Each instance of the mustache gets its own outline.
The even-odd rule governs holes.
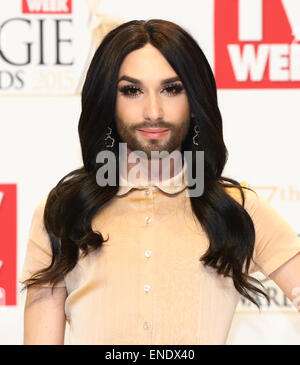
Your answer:
[[[132,126],[132,129],[136,129],[151,128],[158,128],[173,129],[173,125],[171,123],[163,122],[154,123],[152,122],[144,122],[143,124],[137,125]]]

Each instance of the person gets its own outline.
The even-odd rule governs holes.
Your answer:
[[[228,153],[223,139],[222,118],[218,106],[215,80],[207,59],[198,44],[188,32],[174,22],[158,19],[128,21],[118,26],[106,35],[97,49],[90,64],[82,91],[82,108],[78,128],[82,152],[83,166],[63,177],[36,208],[32,220],[24,266],[19,280],[27,290],[24,317],[24,344],[64,344],[66,321],[69,325],[69,344],[133,344],[137,345],[190,344],[225,344],[236,307],[242,295],[260,308],[260,298],[270,299],[261,283],[251,275],[259,271],[274,281],[290,299],[295,301],[295,288],[300,287],[300,239],[288,223],[268,202],[247,184],[222,175]],[[204,183],[199,195],[192,193],[196,184],[191,176]],[[202,150],[204,173],[199,175],[201,160],[197,159]],[[183,157],[185,151],[191,151],[190,159]],[[127,148],[123,154],[119,150],[124,144]],[[170,170],[165,178],[164,169]],[[175,152],[175,158],[169,158]]]

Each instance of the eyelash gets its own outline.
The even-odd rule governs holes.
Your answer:
[[[136,93],[132,94],[132,92],[130,95],[130,91],[134,90],[141,91],[141,89],[131,85],[126,85],[122,87],[119,90],[124,96],[129,97],[136,97],[139,95]],[[183,86],[180,84],[172,84],[167,87],[163,90],[168,90],[173,89],[173,92],[169,92],[166,94],[170,94],[171,96],[175,96],[181,93],[183,89]]]

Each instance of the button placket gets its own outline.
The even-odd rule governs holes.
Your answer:
[[[153,268],[152,260],[151,258],[152,254],[153,236],[152,232],[153,226],[153,218],[154,206],[152,190],[151,187],[144,190],[143,194],[144,196],[144,231],[142,236],[140,250],[141,248],[141,270],[140,293],[141,297],[140,318],[140,323],[141,337],[145,343],[151,344],[153,313],[153,290],[155,290],[152,284]]]

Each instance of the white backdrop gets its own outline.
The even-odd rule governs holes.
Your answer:
[[[119,18],[123,22],[134,19],[160,18],[172,21],[182,26],[193,35],[203,50],[213,70],[215,65],[214,12],[214,0],[190,0],[186,3],[179,0],[153,0],[149,1],[131,0],[104,0],[98,1],[72,0],[72,12],[65,14],[32,14],[22,13],[22,0],[11,0],[0,5],[0,26],[8,19],[15,17],[31,20],[32,28],[26,28],[26,24],[10,25],[2,29],[1,39],[2,51],[18,62],[25,62],[26,55],[24,42],[33,41],[31,63],[23,66],[14,66],[7,63],[0,54],[0,108],[1,112],[0,127],[0,184],[17,184],[17,278],[21,271],[25,256],[28,233],[33,211],[36,205],[65,174],[81,165],[80,147],[77,132],[77,126],[80,113],[80,84],[86,68],[95,30],[107,31]],[[219,88],[218,93],[219,106],[223,117],[225,142],[229,151],[229,158],[223,175],[239,180],[246,180],[261,194],[267,197],[272,205],[285,217],[296,231],[300,232],[299,216],[300,208],[299,171],[296,166],[299,153],[299,88],[257,88]],[[247,302],[240,302],[234,318],[227,344],[300,344],[300,316],[276,285],[269,280],[265,284],[273,294],[272,307],[264,306],[261,313]],[[16,305],[0,305],[0,344],[21,344],[23,340],[23,315],[25,294],[17,296]],[[72,42],[61,42],[61,62],[75,61],[73,65],[54,65],[55,19],[72,19],[72,23],[62,21],[60,39],[71,38]],[[17,89],[17,79],[14,86],[8,87],[8,72],[15,74],[20,71],[24,81],[23,88]],[[44,62],[49,65],[39,65],[41,59],[40,18],[46,19],[43,25],[44,39]],[[0,236],[0,258],[8,248]],[[0,287],[5,285],[1,280],[1,274],[5,267],[5,261],[0,272]],[[88,17],[92,8],[94,17]],[[19,292],[21,287],[17,284],[15,289]],[[14,26],[19,27],[17,32],[12,30]],[[233,4],[239,0],[227,0]]]

